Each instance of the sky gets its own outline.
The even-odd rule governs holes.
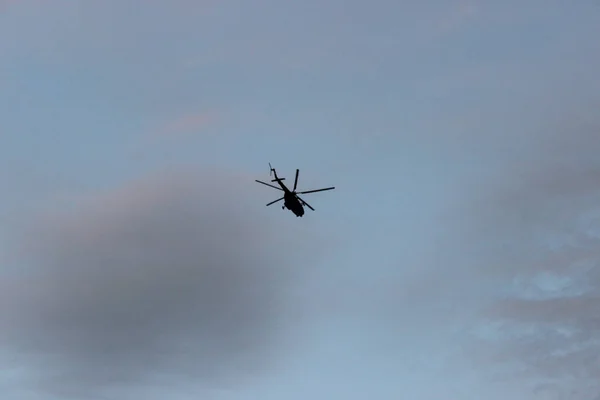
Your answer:
[[[600,160],[600,78],[600,6],[597,2],[441,0],[423,2],[311,0],[296,3],[275,1],[159,0],[0,0],[0,389],[5,400],[254,399],[441,399],[600,400]],[[336,190],[304,196],[315,209],[298,218],[277,206],[264,207],[279,194],[253,181],[268,179],[268,162],[290,181],[298,167],[300,191],[334,185]]]

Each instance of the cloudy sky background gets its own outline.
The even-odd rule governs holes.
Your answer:
[[[268,399],[451,399],[600,399],[600,241],[600,78],[600,6],[594,1],[448,1],[410,2],[306,1],[295,4],[273,1],[109,0],[72,3],[61,0],[0,0],[0,326],[0,389],[3,399]],[[336,191],[305,196],[315,210],[301,219],[276,207],[263,207],[279,194],[253,182],[268,177],[268,161],[290,180],[299,167],[301,189],[336,185]]]

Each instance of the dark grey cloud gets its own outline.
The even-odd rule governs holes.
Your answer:
[[[208,384],[218,384],[221,379],[238,379],[266,368],[276,350],[286,301],[285,292],[291,282],[291,263],[283,258],[282,252],[269,249],[291,240],[303,247],[303,232],[280,231],[267,220],[259,220],[235,189],[248,188],[237,178],[222,174],[225,184],[207,176],[174,174],[157,177],[108,193],[77,201],[66,211],[48,213],[35,221],[27,232],[18,257],[22,274],[5,276],[1,293],[0,320],[2,347],[15,356],[14,364],[36,369],[44,386],[66,395],[71,390],[80,390],[84,393],[149,379],[160,383],[160,375],[189,377]]]

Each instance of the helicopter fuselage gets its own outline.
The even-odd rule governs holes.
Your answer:
[[[286,191],[285,195],[284,196],[284,207],[288,209],[294,213],[297,217],[302,217],[304,214],[304,209],[301,203],[300,202],[292,192]]]
[[[283,184],[282,180],[278,179],[276,175],[275,181],[280,185],[284,192],[284,204],[282,207],[282,209],[286,208],[293,212],[297,217],[302,217],[304,214],[304,209],[302,205],[294,193],[293,193]]]

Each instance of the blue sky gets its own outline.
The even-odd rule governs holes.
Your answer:
[[[272,399],[328,398],[503,399],[589,399],[600,395],[596,363],[586,361],[584,354],[600,355],[600,330],[588,314],[598,306],[596,187],[600,146],[599,7],[595,2],[440,1],[416,2],[305,1],[292,4],[273,1],[86,1],[0,0],[0,173],[2,307],[2,391],[11,399],[85,398],[101,391],[109,399],[158,398]],[[336,185],[336,191],[305,196],[316,210],[299,219],[277,207],[263,207],[278,194],[252,181],[267,178],[269,161],[289,180],[299,167],[301,189]],[[154,347],[156,337],[118,316],[123,310],[158,324],[173,353]],[[215,336],[211,327],[237,306],[248,312]],[[196,304],[231,304],[213,308],[204,321],[193,319]],[[217,276],[220,265],[228,271],[219,292],[201,285]],[[175,307],[182,319],[167,331],[169,307]],[[178,347],[188,339],[203,349],[187,354]],[[176,290],[169,284],[198,283],[198,290]],[[247,336],[261,343],[236,347]],[[145,357],[166,362],[149,367]],[[47,338],[32,333],[36,328],[47,332]]]

